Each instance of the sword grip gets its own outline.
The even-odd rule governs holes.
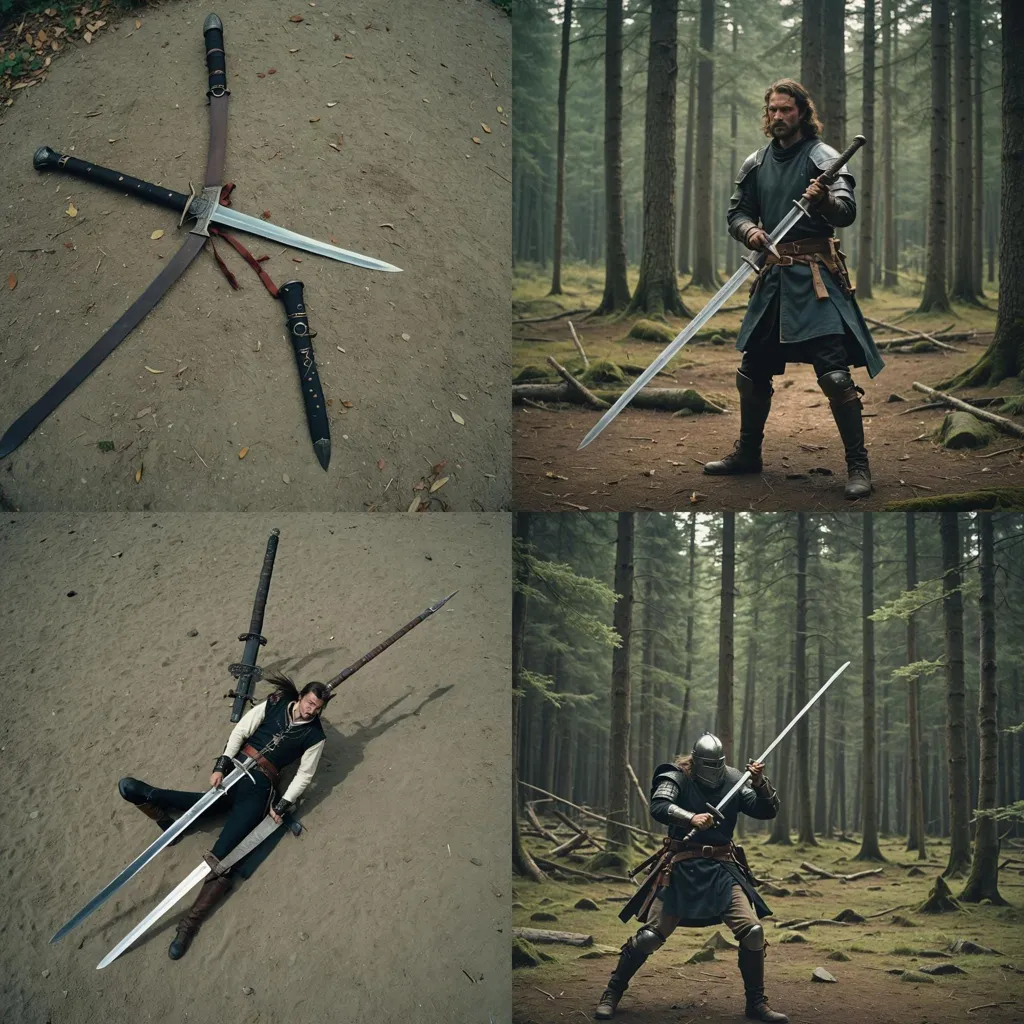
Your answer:
[[[307,311],[304,302],[302,281],[288,281],[278,288],[278,296],[285,307],[287,327],[295,355],[300,379],[300,384],[312,441],[316,445],[318,441],[330,440],[329,423],[311,340],[316,334],[310,330]]]
[[[150,183],[121,172],[84,161],[75,157],[63,155],[47,146],[42,146],[33,155],[33,164],[36,170],[60,170],[73,176],[123,192],[137,195],[144,199],[179,213],[184,211],[189,201],[189,196]]]
[[[819,180],[824,179],[823,184],[832,184],[842,169],[862,146],[866,144],[866,137],[862,135],[856,135],[848,147],[825,171]]]
[[[219,17],[211,12],[204,21],[203,31],[206,48],[206,61],[208,69],[209,90],[206,97],[217,97],[229,95],[226,85],[226,58],[224,48],[223,25]]]

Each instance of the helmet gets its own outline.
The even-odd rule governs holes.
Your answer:
[[[717,788],[722,782],[725,776],[726,760],[722,743],[718,737],[709,732],[705,732],[695,743],[692,751],[693,765],[693,773],[697,781],[708,788]]]

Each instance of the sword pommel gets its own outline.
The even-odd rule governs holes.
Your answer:
[[[42,146],[36,150],[33,156],[33,165],[36,170],[56,169],[59,165],[61,154],[47,146]]]

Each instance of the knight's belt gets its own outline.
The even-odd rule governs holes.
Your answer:
[[[263,774],[267,777],[272,784],[276,784],[278,778],[280,773],[278,768],[260,754],[255,748],[248,744],[242,747],[241,753],[246,756],[255,759],[255,767]]]
[[[838,240],[833,237],[815,237],[782,243],[777,244],[778,256],[771,252],[767,252],[762,273],[775,266],[792,266],[799,263],[810,267],[816,298],[821,300],[828,299],[829,295],[820,274],[819,265],[824,265],[834,276],[844,294],[851,295],[853,290],[845,264],[845,257],[838,247]]]

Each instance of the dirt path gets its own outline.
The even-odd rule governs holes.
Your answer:
[[[27,442],[0,465],[0,499],[22,509],[241,510],[269,507],[406,510],[429,467],[446,460],[447,483],[430,504],[463,510],[504,508],[509,497],[507,366],[511,150],[509,18],[488,0],[355,0],[351,4],[285,7],[271,0],[250,0],[218,10],[225,24],[230,100],[226,178],[235,181],[234,208],[399,265],[403,274],[373,273],[244,237],[277,283],[302,279],[332,428],[333,458],[326,474],[314,458],[282,311],[234,251],[222,246],[243,290],[233,292],[208,253],[202,253],[152,313]],[[31,155],[41,144],[186,191],[189,180],[201,182],[207,147],[206,73],[201,27],[210,5],[187,1],[140,12],[141,28],[131,18],[55,60],[43,84],[23,91],[4,117],[0,165],[4,214],[0,235],[0,432],[46,390],[129,306],[182,243],[174,214],[68,177],[34,172]]]
[[[763,475],[750,477],[709,477],[702,473],[702,464],[730,452],[738,433],[739,419],[734,383],[738,355],[730,344],[718,348],[709,344],[693,349],[694,367],[677,371],[675,382],[659,377],[662,386],[683,386],[727,396],[729,413],[675,418],[671,414],[627,409],[587,449],[577,452],[577,444],[600,416],[579,406],[568,411],[545,411],[530,407],[514,409],[514,501],[517,508],[564,512],[578,506],[596,510],[689,508],[695,491],[698,505],[721,510],[833,510],[852,507],[844,498],[845,464],[838,433],[810,366],[797,365],[775,380],[776,393],[766,431]],[[884,371],[870,383],[861,369],[854,376],[865,391],[865,431],[876,493],[855,505],[860,510],[879,509],[894,500],[989,487],[1024,486],[1024,451],[1013,437],[1002,437],[981,452],[950,452],[921,437],[942,422],[942,409],[901,414],[925,398],[910,388],[913,380],[930,383],[974,362],[990,338],[982,336],[962,354],[889,354]],[[636,344],[629,354],[644,366],[657,353],[657,346]],[[907,401],[886,401],[894,393]],[[1010,383],[998,393],[1012,393]],[[988,458],[1002,449],[1016,450]]]
[[[250,1024],[381,1022],[509,1022],[508,749],[508,517],[500,515],[226,517],[136,513],[125,516],[7,516],[1,525],[0,652],[9,704],[19,709],[0,724],[0,750],[5,772],[4,839],[0,846],[0,1016],[10,1024],[138,1024],[151,1021]],[[282,528],[258,664],[292,674],[300,684],[334,675],[446,592],[458,597],[342,685],[323,715],[328,746],[297,814],[307,830],[298,840],[286,835],[248,881],[239,882],[203,926],[186,958],[174,964],[166,954],[180,910],[100,973],[95,965],[120,938],[201,860],[223,821],[202,821],[57,945],[47,943],[54,930],[156,836],[156,826],[117,796],[118,777],[131,775],[176,789],[202,789],[231,729],[228,664],[239,660],[267,537],[273,526]]]

